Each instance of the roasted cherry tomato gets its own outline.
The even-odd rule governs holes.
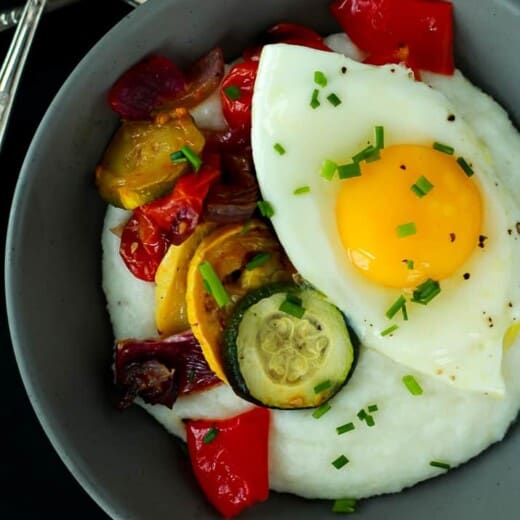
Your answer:
[[[245,132],[249,133],[251,126],[251,113],[253,90],[258,67],[258,62],[249,60],[238,64],[232,67],[228,74],[224,79],[221,86],[221,99],[224,116],[230,128],[241,129]]]
[[[453,53],[453,11],[451,3],[437,0],[335,0],[331,6],[332,12],[342,27],[355,44],[370,55],[366,62],[375,64],[403,62],[415,70],[422,69],[444,74],[452,74],[454,70]]]
[[[141,206],[140,211],[162,229],[168,232],[170,241],[175,245],[179,245],[192,234],[198,222],[203,209],[204,202],[211,185],[220,177],[220,155],[206,153],[204,157],[204,161],[200,171],[186,174],[179,179],[170,195]]]
[[[195,476],[209,501],[225,518],[234,517],[245,508],[268,498],[269,491],[268,472],[268,443],[270,419],[270,413],[267,409],[258,407],[242,414],[225,420],[201,420],[189,421],[186,426],[188,448]]]
[[[163,230],[137,208],[133,213],[123,230],[120,245],[120,254],[128,269],[138,278],[147,281],[153,281],[158,267],[170,244],[167,232]]]

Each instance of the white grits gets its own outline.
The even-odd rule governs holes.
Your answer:
[[[412,372],[374,351],[362,349],[357,367],[349,383],[331,402],[332,409],[319,420],[314,419],[309,410],[293,411],[273,410],[269,446],[270,487],[275,490],[294,493],[310,498],[364,497],[399,490],[445,472],[430,466],[430,461],[443,461],[454,467],[475,456],[491,444],[501,440],[520,406],[520,343],[518,339],[504,355],[503,368],[507,397],[500,399],[458,390],[434,379],[414,373],[425,393],[421,396],[413,397],[401,382],[402,376]],[[129,212],[108,207],[103,234],[103,284],[116,338],[157,336],[154,321],[154,284],[140,281],[128,272],[118,253],[119,239],[111,230],[128,219]],[[458,73],[450,79],[428,74],[424,79],[447,96],[488,146],[497,169],[510,172],[505,188],[514,189],[519,201],[520,137],[500,107]],[[140,404],[171,432],[185,439],[182,418],[226,418],[248,409],[251,405],[238,397],[225,384],[212,390],[180,398],[171,411],[165,407]],[[358,410],[377,403],[379,410],[374,413],[375,426],[370,428],[356,417]],[[335,35],[326,40],[335,50],[352,55],[356,50],[344,37]],[[339,471],[330,463],[343,453],[351,461]],[[336,427],[352,421],[356,430],[337,436]],[[204,110],[198,109],[198,124],[204,121]],[[500,152],[505,138],[508,154]],[[214,119],[211,126],[218,128],[222,123]],[[208,114],[219,113],[211,109]]]

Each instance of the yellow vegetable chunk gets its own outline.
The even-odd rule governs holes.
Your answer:
[[[197,226],[193,234],[179,246],[171,245],[159,266],[155,278],[156,286],[155,297],[156,307],[155,316],[157,329],[160,334],[169,335],[189,329],[186,307],[186,282],[189,264],[197,247],[203,238],[217,227],[214,223],[206,222]]]
[[[176,180],[187,168],[187,163],[173,164],[170,155],[186,145],[199,155],[205,144],[204,137],[187,113],[179,117],[158,119],[154,122],[148,121],[125,121],[115,134],[96,170],[96,184],[103,199],[115,206],[127,209],[134,209],[167,193],[173,186]]]
[[[186,298],[188,320],[192,330],[201,345],[203,353],[210,367],[220,379],[227,382],[222,365],[222,341],[225,325],[237,301],[250,291],[271,282],[291,280],[294,269],[285,255],[281,246],[267,226],[260,221],[252,221],[248,231],[243,233],[243,224],[222,226],[203,239],[195,252],[188,269]],[[230,302],[220,309],[212,296],[205,289],[204,282],[199,270],[199,265],[206,260],[210,263],[222,283],[230,298]],[[250,270],[245,266],[259,253],[269,253],[269,259],[261,265]]]

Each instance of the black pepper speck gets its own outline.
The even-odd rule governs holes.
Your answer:
[[[450,233],[450,242],[454,242],[456,239],[456,234],[454,233]]]
[[[470,277],[470,273],[464,273],[463,278],[465,279],[463,280],[468,280]]]

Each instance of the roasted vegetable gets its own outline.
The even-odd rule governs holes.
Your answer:
[[[255,408],[240,415],[224,420],[201,420],[189,421],[186,426],[187,441],[190,457],[195,475],[207,498],[223,517],[232,518],[245,508],[257,502],[267,500],[269,492],[268,471],[268,449],[270,418],[270,412],[262,408]]]
[[[202,239],[215,229],[216,224],[207,222],[198,225],[192,235],[179,246],[171,245],[158,267],[155,277],[156,286],[155,299],[156,306],[155,310],[156,326],[160,334],[172,334],[189,328],[186,307],[186,281],[189,264],[195,251]]]
[[[171,409],[178,395],[188,394],[195,391],[205,389],[218,384],[219,380],[209,368],[203,356],[198,342],[190,331],[159,339],[138,340],[132,339],[123,340],[116,343],[114,368],[115,376],[115,382],[120,394],[119,403],[119,408],[126,408],[139,396],[146,402],[152,404],[162,404]]]
[[[171,189],[176,179],[188,168],[187,163],[173,164],[170,155],[187,145],[197,154],[201,152],[205,142],[203,136],[187,113],[181,110],[176,112],[173,118],[162,118],[160,123],[144,121],[134,122],[124,122],[114,136],[105,153],[100,164],[96,170],[96,183],[101,196],[110,204],[127,209],[134,209],[163,195]]]
[[[236,393],[249,401],[269,407],[287,409],[306,408],[319,406],[336,394],[345,383],[352,372],[355,356],[355,352],[345,318],[339,310],[315,290],[293,284],[272,284],[260,288],[245,296],[236,306],[227,324],[224,336],[224,353],[223,360],[227,378]]]
[[[293,270],[279,243],[268,228],[260,221],[252,221],[246,233],[242,224],[219,227],[204,239],[197,248],[188,268],[186,299],[188,319],[193,332],[199,341],[209,366],[221,379],[226,380],[221,363],[222,336],[225,323],[233,307],[234,303],[251,290],[271,282],[291,279]],[[208,293],[199,268],[205,262],[209,263],[220,280],[231,302],[220,308],[213,296]],[[267,254],[266,261],[251,270],[246,267],[259,252]]]

